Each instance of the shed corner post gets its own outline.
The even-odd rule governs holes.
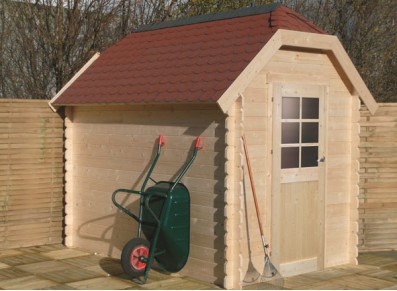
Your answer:
[[[358,258],[359,232],[359,206],[360,184],[360,115],[360,111],[361,105],[360,100],[358,95],[353,95],[352,108],[352,128],[351,159],[351,181],[350,214],[350,236],[349,255],[349,259],[350,263],[357,265],[358,263],[357,256]]]
[[[65,132],[64,136],[65,140],[65,145],[64,143],[65,151],[65,196],[64,200],[65,206],[64,210],[65,220],[65,227],[64,231],[65,239],[65,246],[70,247],[74,247],[73,240],[74,231],[73,228],[73,219],[74,221],[73,212],[73,169],[74,165],[73,160],[73,107],[65,107],[65,118],[64,122]]]
[[[229,289],[242,289],[242,258],[240,249],[241,229],[240,223],[242,214],[240,207],[242,178],[241,134],[241,98],[238,98],[226,113],[225,120],[225,127],[226,131],[225,138],[225,193],[224,197],[225,217],[225,237],[224,241],[225,247],[225,254],[224,271],[225,275],[224,282],[224,288]]]

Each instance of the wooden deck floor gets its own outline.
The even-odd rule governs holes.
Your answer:
[[[175,275],[170,275],[151,270],[147,284],[141,285],[132,282],[124,273],[118,260],[107,258],[80,250],[67,248],[60,244],[0,251],[0,289],[49,289],[53,290],[60,289],[65,290],[69,289],[92,290],[141,289],[145,290],[162,289],[186,290],[201,289],[220,289],[220,287],[186,277]],[[357,290],[382,289],[397,290],[397,252],[360,253],[358,266],[352,266],[348,265],[292,277],[286,278],[279,277],[275,280],[271,280],[263,283],[246,286],[245,289],[323,289],[344,290],[353,289]]]
[[[178,289],[183,290],[192,289],[220,289],[219,287],[185,277],[176,275],[169,275],[158,272],[154,270],[150,271],[148,280],[146,284],[142,285],[132,282],[124,273],[121,267],[119,260],[112,259],[75,249],[71,249],[59,244],[51,245],[0,251],[0,289],[9,289],[30,290],[34,289],[61,290],[79,289],[80,290],[106,290],[135,289],[151,290],[156,289]]]
[[[296,290],[397,290],[397,252],[376,252],[372,253],[361,253],[358,258],[359,266],[347,265],[331,268],[324,270],[286,278],[279,277],[274,280],[269,280],[265,282],[245,287],[244,289],[275,289],[281,290],[285,289]]]

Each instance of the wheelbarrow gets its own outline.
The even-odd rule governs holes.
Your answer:
[[[158,139],[157,153],[143,183],[140,191],[127,189],[118,189],[112,193],[112,200],[115,206],[138,222],[138,226],[137,237],[127,242],[122,251],[121,256],[121,263],[124,270],[134,281],[142,284],[146,283],[149,271],[152,265],[154,259],[157,261],[159,268],[171,273],[180,271],[186,263],[189,255],[190,231],[190,196],[188,190],[180,181],[192,164],[195,159],[200,148],[200,137],[197,137],[192,157],[185,165],[177,177],[174,182],[168,181],[163,181],[157,182],[150,177],[160,156],[161,149],[164,144],[162,134]],[[138,216],[134,214],[116,201],[116,195],[122,193],[140,195],[140,204]],[[146,188],[150,179],[155,183],[153,186]],[[143,280],[139,279],[143,274]]]

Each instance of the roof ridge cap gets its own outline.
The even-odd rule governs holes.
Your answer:
[[[141,32],[150,31],[181,26],[191,25],[196,24],[223,20],[256,15],[270,13],[282,6],[279,2],[260,6],[254,6],[238,9],[215,13],[209,14],[199,15],[167,21],[151,24],[139,26],[133,33]]]

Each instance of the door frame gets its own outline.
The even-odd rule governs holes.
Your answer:
[[[280,196],[281,186],[281,107],[282,89],[287,87],[299,91],[301,97],[319,97],[319,142],[318,157],[326,157],[327,147],[326,143],[327,139],[327,106],[329,85],[325,84],[280,83],[274,82],[272,88],[273,113],[272,115],[273,119],[272,130],[273,135],[272,148],[272,194],[271,205],[272,209],[271,214],[271,251],[272,261],[280,271],[281,232],[280,229],[280,216],[281,200]],[[325,199],[326,179],[326,159],[325,162],[319,163],[318,170],[318,187],[319,185],[318,214],[320,219],[319,224],[319,245],[317,262],[315,262],[318,270],[324,269],[325,261],[325,207],[326,203]],[[300,177],[296,182],[306,179],[311,179],[312,171],[309,170]],[[306,271],[303,269],[307,267],[307,271],[311,271],[311,262],[302,262],[302,274]],[[287,182],[291,178],[287,176],[282,178]],[[318,92],[319,96],[314,96],[311,92]],[[303,95],[309,93],[309,96]],[[315,177],[312,179],[317,179],[316,174]]]

